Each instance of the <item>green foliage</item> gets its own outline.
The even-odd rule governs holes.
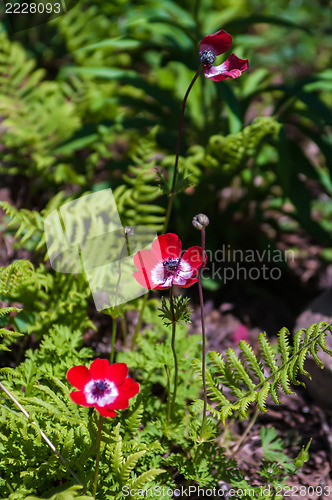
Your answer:
[[[30,283],[34,276],[34,270],[32,264],[28,261],[20,260],[22,261],[15,261],[5,268],[3,267],[0,268],[0,297],[5,299],[11,289],[16,291],[22,289],[28,283]],[[0,309],[0,351],[6,351],[11,350],[7,347],[18,339],[17,338],[22,336],[21,333],[2,327],[12,323],[11,317],[13,313],[19,313],[23,310],[16,307],[4,307]]]
[[[64,383],[67,370],[74,365],[84,364],[91,359],[92,351],[86,348],[80,348],[81,340],[80,332],[74,332],[63,326],[56,326],[41,343],[39,349],[27,351],[26,360],[15,369],[5,368],[0,371],[7,376],[6,387],[30,415],[30,422],[22,415],[9,398],[5,397],[0,407],[1,435],[0,456],[1,478],[3,487],[15,492],[15,498],[25,498],[26,493],[52,494],[54,479],[68,483],[70,477],[67,467],[73,468],[86,486],[91,481],[95,449],[96,427],[96,415],[86,408],[80,408],[69,400],[68,385]],[[127,486],[140,489],[153,482],[155,477],[165,471],[161,469],[145,466],[137,465],[143,455],[162,449],[158,442],[145,444],[143,439],[132,438],[141,424],[142,406],[138,403],[126,417],[126,421],[113,428],[112,419],[106,419],[104,426],[101,468],[101,487],[100,498],[111,499],[116,494],[121,496],[121,488]],[[58,461],[41,437],[38,429],[43,430],[56,447],[66,461],[66,466]],[[63,486],[58,492],[59,498],[73,498],[69,495],[76,490],[63,490]],[[123,443],[123,435],[127,439]],[[37,421],[37,426],[31,422]]]
[[[96,328],[87,314],[88,299],[90,295],[87,283],[82,280],[77,279],[75,275],[67,275],[60,273],[47,272],[45,266],[41,264],[34,272],[28,267],[30,271],[25,277],[20,286],[16,286],[8,289],[5,297],[7,301],[16,301],[23,304],[22,311],[17,314],[14,319],[14,324],[21,333],[29,333],[34,332],[38,338],[42,337],[53,325],[57,323],[69,326],[74,329],[78,329],[82,331],[89,327]],[[8,271],[15,279],[15,267]],[[54,297],[57,296],[57,307],[54,309]]]
[[[44,217],[38,212],[25,209],[18,210],[6,202],[0,202],[0,206],[11,219],[10,226],[19,226],[15,234],[15,238],[20,238],[21,244],[27,243],[28,241],[31,249],[31,242],[34,242],[34,246],[37,250],[45,245],[43,228],[44,230]]]
[[[236,134],[230,134],[226,136],[218,135],[214,135],[210,137],[208,146],[205,148],[196,146],[189,150],[195,162],[201,163],[211,169],[220,169],[232,175],[240,171],[245,179],[245,170],[249,167],[248,163],[250,159],[256,159],[264,145],[272,140],[276,143],[281,125],[278,121],[271,117],[261,117],[255,119],[253,123],[247,126],[241,131]],[[191,162],[192,159],[190,155],[187,161]]]
[[[6,345],[9,341],[9,343],[13,342],[17,340],[17,338],[22,336],[23,335],[18,332],[14,331],[3,328],[0,327],[0,350],[6,350],[6,351],[10,350]],[[19,312],[22,310],[15,307],[7,307],[0,309],[0,326],[4,320],[7,321],[4,317],[14,312]]]
[[[19,210],[12,206],[6,202],[0,202],[0,206],[10,218],[8,226],[17,228],[14,237],[20,240],[20,244],[26,246],[31,250],[33,249],[37,251],[45,248],[46,244],[45,239],[44,227],[45,217],[62,205],[64,201],[64,192],[60,192],[49,201],[44,209],[40,212],[34,210],[22,209]]]
[[[48,496],[49,500],[71,500],[75,499],[80,500],[92,500],[93,496],[81,495],[80,493],[82,489],[82,487],[78,485],[74,485],[60,493],[56,493],[56,494],[49,497]],[[30,495],[26,497],[26,500],[44,500],[40,497],[31,496]],[[14,495],[9,495],[9,500],[14,500],[18,498],[15,493]]]
[[[112,187],[123,225],[151,227],[161,231],[174,167],[174,157],[182,99],[198,66],[198,43],[204,35],[224,28],[233,35],[233,52],[250,60],[250,70],[239,80],[215,83],[200,77],[194,85],[186,107],[173,212],[170,223],[183,240],[194,240],[190,220],[200,207],[218,230],[209,236],[212,248],[227,240],[235,246],[234,217],[249,229],[253,249],[263,227],[271,241],[290,226],[331,247],[330,197],[332,193],[331,70],[327,68],[332,48],[328,6],[305,2],[242,0],[238,2],[151,0],[135,1],[80,0],[79,5],[47,24],[12,34],[5,23],[0,25],[0,62],[1,180],[9,180],[13,205],[2,201],[0,206],[6,213],[0,231],[20,241],[10,246],[25,258],[0,269],[0,351],[4,384],[31,415],[29,422],[8,397],[1,394],[0,419],[0,489],[10,500],[43,497],[65,500],[90,498],[96,451],[97,420],[94,412],[71,403],[65,372],[74,364],[88,364],[94,356],[91,348],[81,348],[82,336],[95,327],[90,314],[104,335],[109,317],[98,318],[90,305],[90,290],[82,274],[61,274],[40,263],[47,258],[44,231],[45,217],[65,203],[98,191],[98,210],[104,207],[103,189]],[[172,422],[166,419],[168,381],[175,377],[169,324],[173,319],[169,306],[163,298],[159,318],[155,301],[147,304],[136,352],[118,351],[115,360],[127,362],[142,390],[127,412],[118,412],[117,420],[106,419],[103,430],[98,500],[122,498],[121,487],[176,486],[180,482],[213,487],[223,480],[238,488],[251,488],[234,461],[227,458],[225,450],[219,447],[220,421],[234,413],[246,418],[251,402],[265,412],[267,396],[278,403],[280,390],[289,395],[300,374],[308,375],[303,365],[310,354],[321,367],[319,349],[326,350],[324,322],[296,332],[291,346],[288,329],[280,329],[277,347],[270,344],[264,333],[259,335],[259,354],[243,341],[238,355],[230,348],[225,355],[209,352],[208,387],[212,401],[209,418],[201,437],[201,379],[194,370],[201,374],[200,335],[188,335],[184,323],[189,320],[187,299],[176,298],[176,346],[179,360],[179,385]],[[258,472],[267,483],[283,484],[288,462],[273,431],[261,431],[265,460]],[[68,233],[76,243],[91,237],[91,227],[103,223],[88,205],[83,212],[77,209]],[[106,311],[114,318],[128,313],[129,327],[142,300]],[[40,430],[45,431],[67,461],[64,466],[42,440]],[[52,251],[60,248],[63,234],[53,229]],[[69,466],[84,484],[83,490],[74,485]],[[98,255],[106,260],[111,250],[106,241]],[[11,345],[19,339],[17,353]],[[259,487],[255,487],[255,498],[259,498]],[[298,462],[308,458],[304,451]]]
[[[217,401],[216,408],[209,406],[209,411],[224,423],[227,417],[237,411],[242,417],[246,418],[249,405],[255,402],[261,413],[266,411],[266,398],[270,394],[275,403],[279,404],[279,393],[281,389],[286,394],[292,394],[289,384],[302,384],[298,379],[298,373],[311,377],[309,373],[304,369],[304,362],[310,353],[316,362],[322,369],[323,365],[317,353],[319,348],[330,355],[332,355],[331,351],[325,346],[325,338],[331,327],[324,322],[311,325],[307,330],[301,329],[294,334],[294,347],[289,346],[289,331],[283,327],[278,334],[278,342],[276,351],[270,344],[265,334],[261,332],[258,337],[260,349],[259,358],[254,352],[250,345],[244,341],[240,341],[239,346],[244,361],[239,358],[233,349],[227,349],[225,357],[212,350],[208,355],[212,367],[207,371],[206,378],[210,399]],[[201,362],[197,359],[193,359],[193,366],[197,372],[201,374]],[[202,401],[194,403],[194,410],[202,409]]]
[[[148,484],[152,482],[159,474],[164,474],[166,470],[155,468],[148,470],[138,476],[133,477],[132,472],[140,458],[147,453],[147,449],[143,449],[134,453],[128,454],[125,458],[123,455],[123,441],[120,432],[120,422],[113,431],[111,438],[111,443],[106,448],[105,457],[109,465],[114,482],[118,483],[117,498],[122,496],[124,487],[126,491],[135,490],[144,490]],[[139,498],[139,494],[137,495],[129,495],[130,499],[135,500]]]
[[[163,320],[165,325],[168,326],[174,322],[178,324],[181,323],[186,323],[190,322],[190,317],[191,311],[188,307],[189,298],[183,296],[173,297],[174,319],[170,301],[165,299],[165,297],[161,297],[161,308],[159,309],[161,312],[160,316]]]
[[[285,446],[281,439],[279,439],[276,430],[272,427],[261,427],[260,433],[263,451],[265,459],[271,462],[276,462],[287,472],[295,472],[295,467],[292,462],[289,458],[283,451],[285,448]]]
[[[156,162],[154,157],[156,148],[154,137],[155,133],[151,133],[149,137],[143,139],[135,151],[135,155],[132,158],[134,165],[130,166],[128,173],[123,175],[123,180],[126,182],[120,186],[114,191],[114,195],[118,209],[123,225],[132,226],[140,226],[147,225],[157,231],[162,229],[164,221],[164,208],[152,203],[160,197],[161,192],[156,183]]]
[[[0,35],[0,83],[2,90],[2,96],[0,100],[0,114],[6,117],[2,123],[4,128],[2,139],[4,150],[0,172],[15,174],[23,171],[28,177],[39,176],[40,180],[59,183],[63,181],[63,171],[65,170],[67,178],[74,182],[80,182],[80,178],[71,168],[68,164],[56,164],[56,159],[53,153],[56,146],[69,137],[80,125],[80,120],[75,116],[73,103],[67,101],[61,85],[53,81],[43,81],[46,72],[41,69],[35,69],[35,61],[27,56],[25,50],[19,44],[10,42],[3,30]]]
[[[13,292],[19,290],[23,286],[30,282],[35,280],[34,268],[31,262],[26,260],[19,260],[15,261],[6,267],[0,267],[0,294],[5,295],[9,293],[9,291]]]

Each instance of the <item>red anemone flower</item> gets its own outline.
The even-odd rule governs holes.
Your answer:
[[[186,288],[192,285],[198,281],[196,276],[199,268],[202,264],[202,248],[197,246],[191,247],[181,256],[182,244],[178,236],[172,233],[168,233],[160,236],[152,243],[151,250],[143,250],[136,253],[134,257],[134,263],[138,271],[134,272],[135,279],[144,287],[150,289],[161,289],[169,288],[174,285]]]
[[[249,66],[247,59],[240,59],[235,54],[231,54],[222,64],[216,66],[212,66],[216,59],[216,57],[228,50],[232,44],[232,36],[223,30],[221,30],[213,34],[205,36],[199,44],[199,55],[200,61],[204,68],[205,77],[215,81],[221,81],[226,79],[239,77]]]
[[[98,359],[92,362],[90,369],[83,365],[75,366],[69,369],[67,373],[67,378],[68,382],[79,390],[70,393],[70,398],[77,404],[89,407],[94,406],[100,415],[107,417],[115,417],[117,413],[113,410],[127,409],[129,404],[129,398],[134,397],[139,391],[139,384],[131,378],[127,378],[128,372],[128,366],[124,363],[117,363],[110,365],[107,359]]]

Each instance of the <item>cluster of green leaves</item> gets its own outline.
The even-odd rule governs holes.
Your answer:
[[[0,297],[2,300],[7,298],[9,294],[9,290],[17,291],[23,286],[30,283],[34,273],[32,264],[28,261],[16,261],[6,268],[0,268]],[[20,313],[21,309],[9,306],[0,308],[0,350],[4,351],[9,350],[7,346],[16,341],[22,334],[12,329],[8,329],[8,328],[16,320],[11,318],[13,313]],[[7,328],[3,328],[5,325]]]

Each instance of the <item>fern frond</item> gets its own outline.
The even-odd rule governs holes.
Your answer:
[[[0,339],[1,341],[1,337],[5,337],[9,344],[10,343],[15,342],[19,336],[20,337],[24,335],[21,333],[3,328],[0,328]],[[5,344],[1,343],[0,343],[0,350],[9,351],[11,350]]]
[[[20,239],[20,243],[23,244],[28,241],[35,241],[35,245],[37,250],[41,248],[45,245],[44,228],[44,217],[38,212],[25,209],[17,209],[6,202],[0,202],[0,206],[11,219],[10,226],[17,227],[15,238]]]
[[[5,117],[2,123],[3,128],[2,135],[2,159],[0,163],[0,172],[15,174],[19,173],[38,178],[43,181],[63,182],[62,171],[66,172],[67,177],[78,182],[82,181],[69,165],[61,164],[53,153],[56,146],[71,137],[72,133],[80,127],[80,120],[76,114],[73,103],[66,99],[60,82],[45,80],[45,70],[39,69],[35,70],[35,61],[28,57],[24,48],[16,42],[11,42],[3,30],[0,34],[0,83],[2,91],[0,99],[0,116]]]
[[[31,262],[27,260],[18,260],[13,262],[6,267],[0,267],[0,294],[6,295],[15,291],[22,286],[26,285],[28,283],[35,282],[34,268]]]
[[[157,476],[166,472],[165,470],[156,468],[153,468],[143,473],[135,479],[130,483],[130,489],[136,490],[140,490],[146,485],[155,479]]]
[[[135,402],[135,405],[129,417],[125,420],[128,430],[129,433],[132,434],[136,433],[141,424],[142,417],[144,412],[144,406],[142,402],[137,397],[138,401]]]
[[[0,350],[5,351],[11,351],[7,346],[18,339],[16,338],[23,336],[23,334],[16,331],[10,330],[6,328],[0,328]],[[22,310],[15,307],[7,307],[0,309],[0,317],[2,325],[4,324],[3,321],[6,315],[7,316],[14,312],[18,313]],[[1,267],[0,269],[0,281],[1,279]],[[1,284],[0,286],[0,292],[1,290]]]
[[[321,323],[312,325],[307,329],[299,329],[294,336],[294,346],[290,348],[289,339],[289,331],[285,328],[281,329],[278,335],[278,341],[276,350],[271,346],[265,334],[261,333],[259,337],[259,355],[255,354],[250,346],[244,340],[238,344],[245,361],[240,359],[232,349],[226,350],[226,357],[213,351],[208,354],[209,359],[212,364],[213,372],[208,368],[206,372],[206,380],[209,397],[216,402],[218,410],[209,406],[209,411],[223,421],[235,411],[246,418],[248,409],[251,404],[255,403],[261,412],[266,412],[266,398],[271,395],[275,403],[279,405],[279,393],[281,389],[287,394],[292,394],[290,384],[300,384],[297,377],[298,373],[311,377],[304,367],[305,361],[310,353],[319,367],[323,366],[318,354],[319,346],[332,357],[332,352],[325,347],[325,339],[327,331],[331,331],[331,326],[322,321]],[[196,359],[191,363],[196,371],[202,376],[201,362]],[[196,401],[193,407],[194,411],[202,408]]]
[[[132,226],[141,226],[148,225],[157,231],[163,229],[165,209],[153,203],[162,193],[161,189],[156,185],[156,177],[155,164],[152,159],[155,150],[154,131],[149,136],[142,140],[137,148],[136,154],[132,158],[135,164],[129,167],[129,175],[124,174],[123,178],[127,185],[121,185],[114,191],[114,195],[119,213],[125,225]]]
[[[133,470],[136,465],[138,461],[146,452],[146,450],[143,450],[138,452],[130,454],[124,461],[118,471],[118,473],[121,478],[121,482],[126,484],[129,480],[131,471]]]
[[[254,120],[254,122],[246,127],[241,131],[236,134],[231,134],[225,137],[221,136],[211,136],[207,150],[209,157],[217,160],[212,167],[218,167],[222,166],[223,169],[233,171],[237,168],[245,165],[249,158],[257,156],[263,141],[270,137],[276,138],[279,132],[281,126],[278,121],[271,117],[261,117]]]

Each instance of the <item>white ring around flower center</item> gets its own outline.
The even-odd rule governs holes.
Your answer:
[[[102,407],[111,403],[118,397],[119,393],[114,383],[106,379],[99,379],[97,380],[92,380],[88,382],[85,386],[83,391],[86,397],[87,403],[92,404],[97,404]],[[101,392],[102,393],[98,395],[94,393],[95,388],[97,383],[103,383],[105,387]]]
[[[158,263],[151,271],[151,278],[153,286],[162,286],[166,288],[172,286],[172,284],[179,285],[183,285],[194,275],[196,270],[192,268],[190,264],[186,260],[181,259],[178,264],[177,269],[171,272],[166,270],[162,262],[158,262]]]

